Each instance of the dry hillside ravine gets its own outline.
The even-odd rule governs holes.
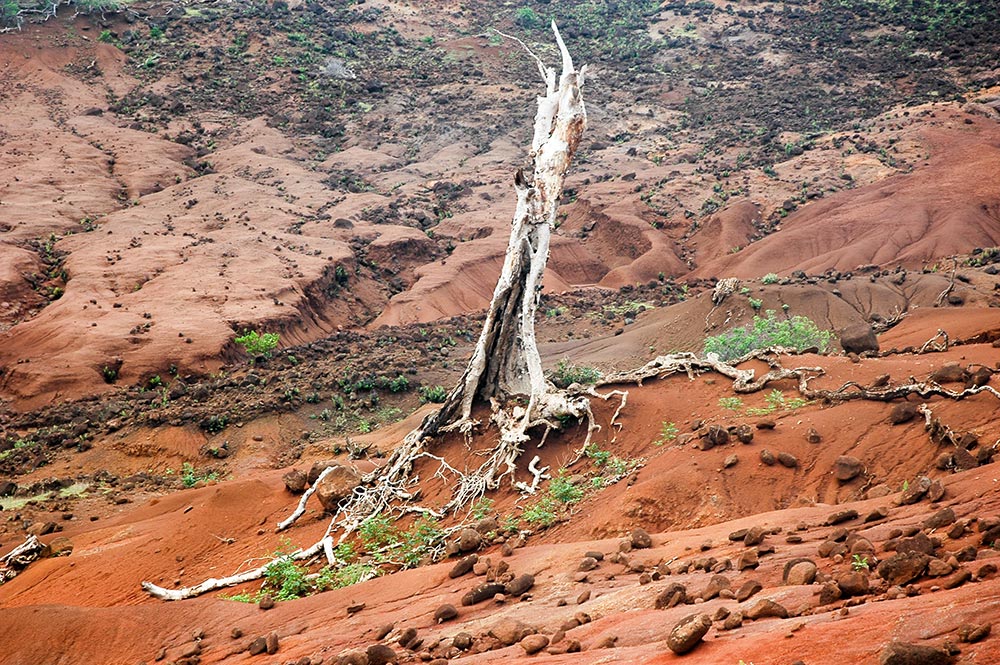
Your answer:
[[[997,385],[1000,309],[1000,38],[997,2],[522,2],[137,2],[125,13],[61,12],[0,36],[0,557],[35,533],[53,552],[0,586],[0,663],[304,663],[457,662],[776,664],[998,662],[1000,496],[993,459],[1000,436],[1000,399],[986,391],[957,400],[885,392],[927,380],[952,392]],[[791,378],[739,395],[731,379],[709,370],[598,388],[628,390],[627,403],[595,401],[594,445],[580,457],[586,427],[570,422],[523,455],[514,479],[531,485],[530,458],[557,478],[527,498],[506,483],[473,512],[441,523],[456,530],[439,561],[383,562],[375,579],[295,599],[259,603],[260,581],[172,604],[149,598],[140,581],[175,589],[262,565],[270,556],[319,541],[330,518],[314,495],[298,523],[277,535],[311,470],[334,462],[374,470],[459,377],[471,353],[504,256],[514,204],[512,175],[526,158],[538,74],[519,46],[490,30],[516,35],[552,62],[546,19],[555,18],[578,64],[587,64],[588,132],[566,180],[537,322],[537,340],[547,369],[563,362],[612,375],[670,353],[703,352],[705,339],[765,315],[806,316],[830,332],[873,325],[879,352],[786,355],[771,358],[785,367],[821,368],[805,400]],[[476,466],[496,435],[490,428],[473,438],[442,436],[432,451],[455,465]],[[451,494],[433,459],[417,464],[423,504],[441,506]],[[233,338],[252,328],[281,335],[274,357],[248,358]],[[841,401],[820,396],[851,382],[878,399]],[[741,280],[719,305],[712,293],[722,277]],[[765,361],[741,364],[765,374]]]

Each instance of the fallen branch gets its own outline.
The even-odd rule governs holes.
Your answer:
[[[45,547],[35,535],[29,535],[24,542],[0,558],[0,585],[15,577],[34,561],[41,557]]]

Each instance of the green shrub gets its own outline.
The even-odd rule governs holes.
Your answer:
[[[198,473],[192,464],[185,462],[182,465],[182,470],[181,477],[182,483],[185,488],[191,488],[200,481],[216,481],[220,475],[214,471],[203,473]]]
[[[308,569],[297,564],[290,556],[286,555],[278,558],[266,567],[264,572],[265,582],[265,587],[273,591],[275,600],[290,600],[302,597],[309,594],[312,589],[310,584],[306,577]]]
[[[673,441],[677,438],[679,431],[678,426],[673,422],[669,422],[663,421],[659,438],[654,443],[657,445],[662,445],[665,443]]]
[[[388,385],[390,392],[395,393],[403,392],[409,389],[409,380],[404,375],[398,375],[397,377],[389,381]]]
[[[779,280],[779,276],[775,273],[767,273],[761,280],[762,284],[768,285],[777,283]]]
[[[575,485],[566,477],[561,475],[551,479],[549,487],[549,494],[557,501],[564,504],[570,504],[577,503],[583,499],[584,491],[581,487]]]
[[[442,403],[447,399],[448,391],[443,387],[439,385],[434,387],[422,386],[419,390],[421,403]]]
[[[601,373],[595,368],[570,364],[567,360],[564,359],[559,361],[551,374],[551,380],[558,387],[565,388],[574,383],[582,385],[594,385],[601,377]]]
[[[244,334],[235,338],[235,342],[243,346],[245,351],[252,357],[258,357],[271,358],[271,352],[278,346],[280,336],[276,333],[261,333],[256,330],[244,331]]]
[[[528,7],[523,7],[516,9],[514,23],[523,28],[537,28],[542,24],[542,20],[532,8]]]
[[[783,347],[801,351],[815,347],[822,352],[826,350],[832,338],[832,332],[825,330],[820,330],[812,320],[802,316],[795,316],[782,320],[777,319],[774,310],[768,310],[765,317],[755,316],[750,324],[706,339],[704,350],[705,354],[716,353],[723,362],[742,357],[752,351],[772,347]]]

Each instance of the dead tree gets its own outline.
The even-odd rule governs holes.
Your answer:
[[[581,92],[585,68],[577,70],[554,22],[551,26],[562,58],[562,73],[547,67],[529,50],[546,87],[544,96],[538,98],[530,154],[531,168],[517,170],[514,180],[517,201],[504,262],[476,347],[463,375],[440,408],[427,416],[403,441],[381,467],[368,474],[350,497],[342,501],[322,541],[292,556],[301,561],[323,550],[332,565],[336,565],[333,549],[335,532],[341,542],[367,519],[389,511],[423,513],[438,517],[466,506],[513,473],[531,429],[543,428],[542,441],[548,432],[561,426],[561,419],[587,419],[587,441],[596,427],[589,396],[606,397],[625,394],[618,390],[604,396],[578,386],[558,390],[545,376],[536,343],[534,322],[558,204],[566,174],[586,126],[586,112]],[[477,469],[460,471],[426,449],[435,436],[458,431],[470,437],[478,422],[472,413],[476,402],[490,404],[490,419],[501,432],[497,443]],[[438,462],[438,474],[458,478],[450,501],[439,511],[416,505],[414,463],[429,458]],[[187,589],[169,590],[144,581],[143,586],[151,595],[168,600],[182,599],[263,576],[267,566],[223,579],[213,579]],[[533,493],[547,468],[538,468],[536,458],[527,466],[535,481],[516,484],[523,491]],[[304,512],[305,496],[294,513],[277,528],[286,529]]]

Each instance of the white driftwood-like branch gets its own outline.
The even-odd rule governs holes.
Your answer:
[[[294,512],[287,518],[277,525],[276,530],[279,532],[286,529],[296,522],[305,511],[305,507],[308,500],[325,477],[334,470],[334,467],[327,467],[321,473],[316,480],[303,494]]]
[[[215,590],[233,586],[262,578],[269,566],[273,565],[274,559],[257,568],[223,578],[210,578],[199,584],[179,589],[170,589],[164,588],[147,581],[142,581],[142,588],[153,597],[169,601],[181,600],[194,597]],[[306,549],[296,552],[290,555],[291,560],[299,561],[311,558],[323,550],[323,540]]]
[[[26,536],[25,541],[0,558],[0,585],[15,577],[29,565],[40,557],[45,547],[35,535]]]

